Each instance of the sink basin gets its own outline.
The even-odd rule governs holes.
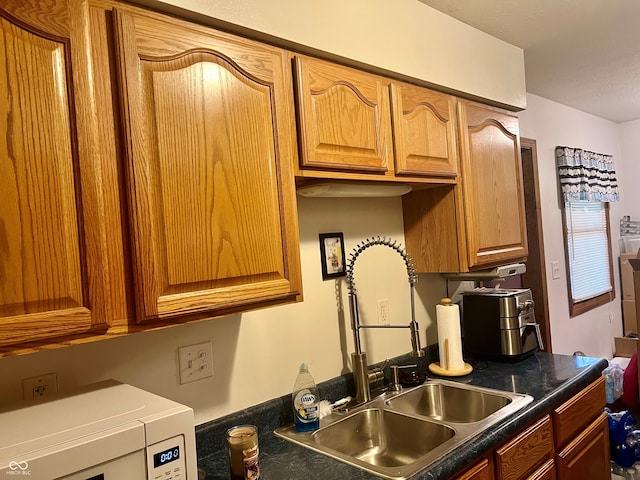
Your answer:
[[[365,409],[317,431],[312,436],[314,442],[372,465],[388,467],[397,467],[410,464],[418,460],[427,453],[444,443],[455,435],[455,430],[447,426],[414,418],[387,410],[375,409]]]
[[[496,423],[509,417],[533,400],[531,396],[522,394],[478,387],[445,380],[436,379],[420,386],[399,392],[387,392],[347,412],[335,412],[321,420],[321,428],[314,432],[296,432],[293,426],[283,427],[275,430],[276,435],[382,477],[390,479],[405,479],[410,477],[451,453],[463,443],[480,434]]]
[[[389,406],[399,411],[429,417],[448,422],[463,423],[478,422],[490,416],[511,403],[511,398],[506,394],[475,388],[462,388],[458,385],[452,385],[440,383],[428,383],[388,401]]]

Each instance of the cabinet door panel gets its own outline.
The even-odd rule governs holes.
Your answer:
[[[0,345],[16,344],[107,327],[104,315],[95,314],[89,294],[90,287],[88,257],[95,249],[93,245],[86,246],[82,216],[94,212],[92,205],[83,202],[81,184],[82,172],[78,154],[69,43],[68,39],[57,37],[20,23],[0,11],[0,135],[5,140],[0,143],[0,307]]]
[[[517,480],[526,477],[532,470],[536,470],[541,465],[553,458],[554,451],[552,425],[551,418],[547,415],[496,451],[496,476],[498,480]]]
[[[393,83],[391,87],[396,174],[404,174],[455,177],[457,171],[455,108],[455,99],[448,95],[415,86]]]
[[[465,472],[453,478],[453,480],[494,480],[493,465],[492,457],[487,457],[478,462],[473,466],[465,471]]]
[[[602,413],[599,418],[582,432],[558,454],[557,463],[558,480],[590,479],[599,480],[607,480],[611,478],[610,467],[610,452],[607,417],[607,413]]]
[[[527,480],[556,480],[557,477],[555,465],[555,460],[551,459],[548,461],[531,475],[529,476]]]
[[[332,169],[386,173],[391,156],[391,124],[387,86],[382,78],[352,69],[306,57],[295,57],[295,67],[297,86],[296,98],[297,102],[302,166]]]
[[[116,18],[121,59],[121,78],[126,97],[124,108],[129,151],[129,176],[133,217],[135,276],[139,320],[214,309],[293,295],[299,290],[299,284],[290,278],[296,246],[287,244],[286,222],[292,222],[290,199],[279,190],[287,188],[294,192],[290,172],[284,164],[291,161],[286,122],[278,118],[289,111],[282,102],[282,59],[275,49],[246,46],[234,37],[205,32],[144,16],[133,16],[119,13]]]
[[[605,377],[600,377],[589,386],[583,390],[559,407],[554,410],[552,414],[554,423],[554,432],[557,449],[564,445],[586,427],[589,423],[600,415],[606,405]]]
[[[524,259],[528,253],[527,245],[519,135],[517,117],[500,113],[489,108],[460,102],[459,112],[463,158],[463,189],[469,268]]]

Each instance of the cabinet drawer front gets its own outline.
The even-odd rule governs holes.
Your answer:
[[[564,444],[572,438],[602,412],[606,402],[606,398],[604,377],[601,377],[585,389],[573,397],[553,412],[553,423],[556,445],[557,448],[561,448]]]
[[[557,461],[558,480],[572,480],[576,479],[605,480],[610,479],[610,452],[607,414],[603,412],[598,419],[590,425],[558,454]]]
[[[555,465],[555,461],[552,459],[548,461],[531,475],[527,480],[556,480],[557,474]]]
[[[554,449],[553,442],[552,423],[550,417],[547,415],[508,443],[496,451],[496,471],[498,480],[516,480],[524,477],[535,470],[539,465],[553,457]]]
[[[455,480],[494,480],[493,471],[493,464],[491,458],[485,458],[478,462],[473,466],[460,475],[453,478]]]

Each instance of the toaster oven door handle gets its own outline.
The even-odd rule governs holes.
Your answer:
[[[533,325],[535,329],[539,347],[540,350],[544,350],[544,346],[541,333],[540,325],[534,322],[530,325]]]

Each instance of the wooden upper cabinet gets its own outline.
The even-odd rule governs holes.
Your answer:
[[[528,254],[518,120],[516,115],[507,112],[471,102],[459,101],[458,114],[461,143],[463,206],[461,212],[464,218],[469,269],[523,260]]]
[[[119,56],[128,175],[137,316],[140,321],[208,311],[240,311],[256,305],[296,300],[301,291],[295,188],[292,167],[295,156],[292,87],[284,51],[185,22],[143,12],[136,14],[115,10],[116,37]]]
[[[395,159],[395,171],[397,175],[423,175],[447,177],[456,177],[457,169],[456,122],[455,97],[408,84],[391,83],[391,97]]]
[[[350,68],[304,56],[295,56],[294,63],[301,167],[385,174],[392,166],[391,121],[389,105],[388,81],[380,77]]]
[[[5,1],[0,8],[0,128],[0,242],[0,353],[27,342],[45,342],[55,337],[107,329],[110,318],[105,299],[108,290],[102,241],[104,228],[97,223],[101,206],[97,179],[99,167],[90,154],[92,147],[90,102],[86,101],[86,89],[78,81],[86,73],[81,66],[85,53],[85,38],[72,32],[68,20],[70,15],[64,5],[48,15],[41,15],[31,2]],[[74,12],[78,23],[82,21],[82,12]]]

